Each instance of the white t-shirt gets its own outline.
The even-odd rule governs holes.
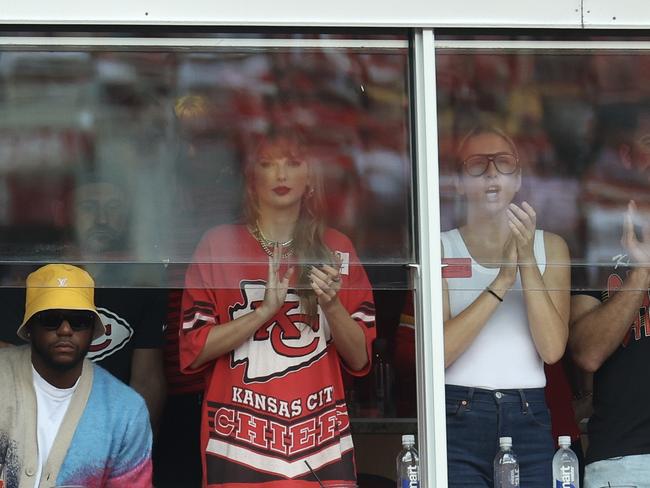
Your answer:
[[[446,384],[491,389],[543,388],[546,383],[542,360],[537,351],[531,335],[520,275],[518,271],[515,283],[473,341],[467,348],[445,372]],[[449,292],[450,312],[453,318],[468,307],[489,286],[499,273],[499,268],[487,268],[478,263],[470,254],[458,229],[441,233],[441,238],[445,258],[466,258],[470,271],[468,276],[447,278]],[[534,240],[534,253],[540,273],[543,275],[546,268],[546,255],[543,230],[536,230]]]
[[[78,384],[78,379],[73,387],[66,389],[60,389],[52,385],[42,378],[32,365],[33,377],[33,382],[37,403],[37,431],[38,453],[38,462],[35,487],[39,485],[43,467],[47,460],[56,436],[69,405],[73,394]]]

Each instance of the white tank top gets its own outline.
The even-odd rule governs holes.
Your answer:
[[[453,364],[446,369],[446,384],[491,389],[537,388],[544,387],[546,383],[542,360],[537,352],[530,332],[519,272],[517,272],[516,281],[473,342]],[[471,256],[457,228],[440,234],[445,258],[471,258],[471,278],[446,278],[449,289],[450,312],[452,317],[456,316],[471,304],[497,276],[500,268],[486,268],[475,261]],[[534,242],[534,253],[540,273],[544,274],[546,259],[543,230],[536,230]]]

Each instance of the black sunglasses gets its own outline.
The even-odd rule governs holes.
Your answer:
[[[503,153],[487,154],[478,154],[472,155],[463,161],[463,164],[466,172],[471,176],[482,176],[488,169],[490,162],[493,162],[497,171],[502,174],[507,175],[512,174],[518,169],[519,163],[518,159],[514,154],[502,152]]]
[[[48,310],[36,313],[34,317],[37,324],[43,328],[50,331],[58,330],[64,320],[68,322],[73,331],[80,331],[87,330],[93,327],[95,323],[96,317],[92,312],[80,310]]]

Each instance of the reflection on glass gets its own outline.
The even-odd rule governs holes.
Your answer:
[[[471,198],[456,191],[464,188],[456,170],[456,151],[460,137],[478,121],[503,127],[516,143],[523,176],[515,203],[527,202],[535,209],[537,226],[562,236],[571,250],[571,283],[561,283],[549,294],[572,291],[568,348],[562,362],[546,368],[546,395],[552,415],[553,436],[571,434],[574,451],[582,456],[581,436],[586,448],[587,484],[602,486],[613,476],[597,477],[597,461],[611,462],[613,472],[632,472],[640,480],[647,480],[647,468],[625,468],[622,464],[650,454],[647,429],[637,427],[649,423],[643,407],[648,388],[634,379],[635,362],[647,357],[650,300],[648,293],[650,193],[648,173],[650,166],[650,89],[647,82],[650,57],[646,51],[622,53],[604,50],[550,52],[506,50],[499,52],[462,53],[451,51],[437,53],[441,163],[442,230],[464,228],[471,214]],[[462,276],[484,271],[461,260],[446,267],[448,294],[472,293],[461,286]],[[570,264],[567,260],[555,260],[546,253],[546,271]],[[455,422],[462,409],[448,404],[448,416],[453,408]],[[494,155],[493,171],[502,178]],[[526,295],[539,291],[524,286]],[[523,440],[522,448],[529,449],[528,440]],[[447,353],[454,342],[447,340]],[[471,250],[471,239],[463,240]],[[477,175],[480,167],[469,171]]]
[[[370,372],[372,343],[376,335],[374,302],[367,277],[360,263],[348,237],[324,224],[324,200],[327,189],[323,184],[319,160],[312,152],[312,134],[300,132],[290,121],[288,126],[273,127],[255,143],[245,167],[244,223],[222,225],[208,231],[199,244],[188,270],[182,304],[182,321],[180,337],[180,364],[183,371],[192,372],[208,369],[201,422],[204,475],[208,485],[273,482],[298,487],[311,477],[324,481],[347,481],[347,485],[355,485],[356,477],[350,421],[346,406],[341,365],[353,376],[362,376]],[[308,463],[295,462],[297,453],[310,452]]]
[[[80,255],[87,260],[100,260],[103,256],[125,251],[127,232],[127,218],[129,214],[130,204],[127,199],[127,194],[121,186],[115,183],[100,179],[96,180],[83,183],[75,188],[75,229]]]
[[[567,342],[569,307],[569,268],[565,266],[548,266],[547,263],[569,262],[568,247],[560,236],[537,229],[537,212],[528,202],[513,203],[525,177],[519,150],[512,139],[500,129],[486,125],[473,129],[460,140],[457,151],[455,185],[465,204],[464,225],[441,234],[443,257],[443,288],[445,355],[448,413],[448,443],[449,479],[451,483],[467,483],[474,478],[491,478],[493,461],[499,437],[509,435],[521,443],[512,447],[520,457],[522,485],[552,483],[550,464],[553,454],[550,423],[544,397],[545,376],[543,363],[556,363],[562,356]],[[538,424],[532,425],[528,420],[530,415],[539,416]],[[463,415],[467,409],[473,411],[471,416]]]
[[[326,221],[351,237],[375,282],[388,288],[404,284],[385,270],[391,266],[413,261],[413,244],[409,234],[411,177],[407,80],[407,53],[405,49],[294,48],[266,50],[262,48],[209,51],[170,51],[3,52],[0,61],[0,108],[3,114],[0,135],[0,225],[4,230],[0,245],[0,260],[5,262],[94,261],[133,263],[141,265],[144,283],[159,285],[160,270],[143,269],[162,262],[184,268],[203,233],[217,224],[238,221],[242,216],[243,167],[258,137],[285,115],[294,118],[301,129],[313,133],[312,152],[321,164],[328,191]],[[79,207],[77,189],[89,180],[98,175],[117,184],[127,208],[120,252],[99,249],[90,256],[82,227],[94,209]],[[96,243],[112,240],[109,222],[95,236]],[[11,284],[10,269],[1,282]],[[174,279],[173,286],[182,286],[182,279]],[[113,285],[99,281],[98,287]]]
[[[453,186],[453,157],[458,138],[479,120],[505,128],[517,142],[526,173],[518,199],[527,201],[537,210],[539,226],[564,236],[571,250],[574,288],[601,289],[598,268],[615,264],[622,230],[623,215],[630,200],[636,200],[640,217],[646,213],[648,198],[642,164],[649,145],[644,140],[642,127],[636,128],[650,96],[643,75],[647,70],[648,57],[642,53],[635,55],[593,51],[576,54],[566,50],[562,53],[507,51],[503,53],[456,54],[452,52],[440,52],[437,57],[442,181],[442,229],[458,226],[463,204]],[[635,162],[621,157],[622,152],[630,151]]]
[[[304,187],[304,210],[318,215],[317,223],[305,229],[310,246],[301,238],[285,246],[286,259],[294,261],[291,303],[304,305],[305,313],[290,310],[268,335],[283,353],[308,356],[309,341],[317,336],[318,348],[312,363],[287,372],[280,391],[262,391],[255,401],[269,393],[269,404],[284,394],[292,402],[291,388],[300,383],[314,390],[303,394],[304,423],[278,439],[285,443],[306,424],[339,430],[334,440],[319,438],[318,450],[341,441],[342,462],[332,469],[314,466],[325,482],[356,479],[343,390],[356,393],[358,413],[374,403],[349,375],[342,379],[340,356],[346,358],[345,343],[330,330],[329,321],[305,324],[316,308],[312,283],[336,269],[342,280],[323,285],[326,294],[337,288],[349,321],[351,312],[363,332],[363,347],[354,347],[371,355],[373,292],[379,293],[384,327],[390,328],[400,306],[380,297],[402,293],[406,283],[403,264],[415,261],[411,215],[412,164],[410,155],[407,48],[381,47],[265,48],[262,34],[257,48],[176,49],[107,49],[68,51],[2,51],[0,58],[0,280],[6,304],[20,304],[21,286],[30,270],[47,261],[81,263],[96,278],[96,304],[105,310],[110,330],[93,349],[91,359],[119,362],[119,370],[110,370],[137,389],[130,372],[145,380],[150,391],[155,390],[159,372],[152,366],[129,360],[132,346],[156,353],[165,288],[171,288],[165,352],[170,400],[176,407],[162,423],[155,467],[158,486],[187,484],[201,476],[200,464],[196,397],[177,399],[204,386],[203,372],[193,376],[180,375],[178,361],[179,304],[187,268],[202,237],[216,228],[240,228],[256,249],[247,253],[242,239],[222,242],[201,264],[212,269],[262,269],[259,281],[268,279],[268,253],[280,239],[244,202],[252,181],[248,163],[260,162],[259,143],[272,131],[291,121],[292,134],[304,133],[310,168],[309,184],[328,189],[316,196]],[[240,290],[242,274],[231,275],[217,283],[193,282],[202,292],[223,295]],[[324,244],[341,252],[335,257],[309,239],[320,232],[340,237],[340,242]],[[289,424],[283,404],[266,414],[271,429]],[[262,190],[264,204],[287,195],[275,194],[258,169],[257,188]],[[296,38],[353,39],[359,36],[279,33],[268,37]],[[278,352],[270,362],[252,352],[256,368],[274,368],[288,358]],[[302,383],[292,381],[318,363],[322,369]],[[378,471],[374,449],[361,471]],[[20,315],[19,307],[7,306],[6,313]],[[370,427],[382,432],[391,430],[376,423]],[[136,339],[145,331],[153,341]],[[266,157],[274,162],[278,155],[271,151]],[[392,463],[383,475],[393,477]],[[253,381],[263,390],[267,381]],[[304,329],[295,337],[293,325]],[[289,151],[289,161],[301,160]],[[392,345],[383,348],[389,359]],[[120,310],[129,308],[128,321]],[[373,34],[372,39],[395,38]],[[3,331],[13,338],[12,326]]]

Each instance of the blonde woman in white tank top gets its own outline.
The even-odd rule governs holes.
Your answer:
[[[457,190],[466,199],[466,225],[442,234],[443,259],[457,258],[444,274],[443,289],[449,483],[450,487],[493,487],[492,461],[497,450],[499,436],[513,436],[513,448],[520,458],[521,486],[546,488],[552,484],[551,462],[554,449],[550,428],[550,417],[544,401],[545,380],[542,363],[553,364],[563,357],[568,335],[570,273],[568,248],[561,236],[537,230],[535,211],[527,202],[517,205],[512,202],[521,185],[522,171],[517,150],[512,140],[500,130],[488,127],[475,129],[464,138],[458,149]]]

